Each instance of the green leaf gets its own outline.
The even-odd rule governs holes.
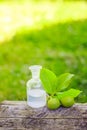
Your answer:
[[[49,94],[54,94],[56,91],[56,82],[57,78],[55,74],[51,71],[47,69],[43,68],[42,68],[40,72],[40,77],[44,90]]]
[[[57,80],[57,86],[56,90],[58,91],[62,91],[66,89],[69,85],[72,79],[72,78],[74,75],[69,73],[65,73],[61,75],[60,75]]]
[[[75,89],[71,89],[63,92],[58,92],[57,95],[58,99],[62,99],[61,98],[66,96],[70,96],[74,98],[78,96],[82,91]]]

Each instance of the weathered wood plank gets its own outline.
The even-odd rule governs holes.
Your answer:
[[[33,108],[27,106],[26,102],[21,102],[22,101],[18,102],[5,102],[0,105],[0,117],[24,117],[28,116],[32,118],[80,118],[84,117],[84,118],[86,117],[87,119],[87,104],[75,104],[73,107],[69,108],[65,108],[61,107],[57,110],[55,110],[55,112],[51,110],[49,110],[45,107],[37,109],[33,109]]]
[[[61,107],[57,110],[54,111],[50,110],[49,110],[45,107],[37,109],[30,108],[26,103],[25,101],[5,101],[0,104],[0,130],[87,130],[87,103],[83,104],[75,104],[73,107],[69,108],[65,108]]]
[[[18,129],[22,129],[35,130],[73,130],[71,129],[76,130],[87,130],[87,120],[85,119],[73,119],[75,120],[71,119],[48,119],[50,120],[46,119],[37,119],[23,118],[25,119],[21,118],[14,118],[16,119],[12,118],[4,118],[0,119],[0,128],[3,128],[7,130],[10,129],[14,129],[14,130]]]

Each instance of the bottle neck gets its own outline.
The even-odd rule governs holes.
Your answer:
[[[38,71],[32,71],[32,78],[35,79],[39,79],[40,77],[40,71],[36,72]]]
[[[31,71],[32,75],[32,79],[37,80],[41,79],[40,78],[40,69],[43,68],[39,65],[33,65],[35,66],[30,66],[29,68]]]

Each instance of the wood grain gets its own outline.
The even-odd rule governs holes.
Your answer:
[[[87,103],[81,104],[76,104],[74,105],[70,108],[65,108],[61,107],[58,109],[54,111],[52,110],[48,110],[47,107],[46,107],[35,109],[28,106],[27,105],[25,101],[5,101],[0,104],[0,130],[87,130]]]

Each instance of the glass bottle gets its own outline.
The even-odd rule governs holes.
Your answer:
[[[27,104],[32,107],[35,108],[37,108],[42,107],[46,105],[46,93],[43,88],[41,83],[40,79],[39,75],[40,77],[40,69],[43,68],[39,65],[32,65],[34,66],[30,66],[29,69],[30,69],[32,73],[32,77],[27,83]]]

